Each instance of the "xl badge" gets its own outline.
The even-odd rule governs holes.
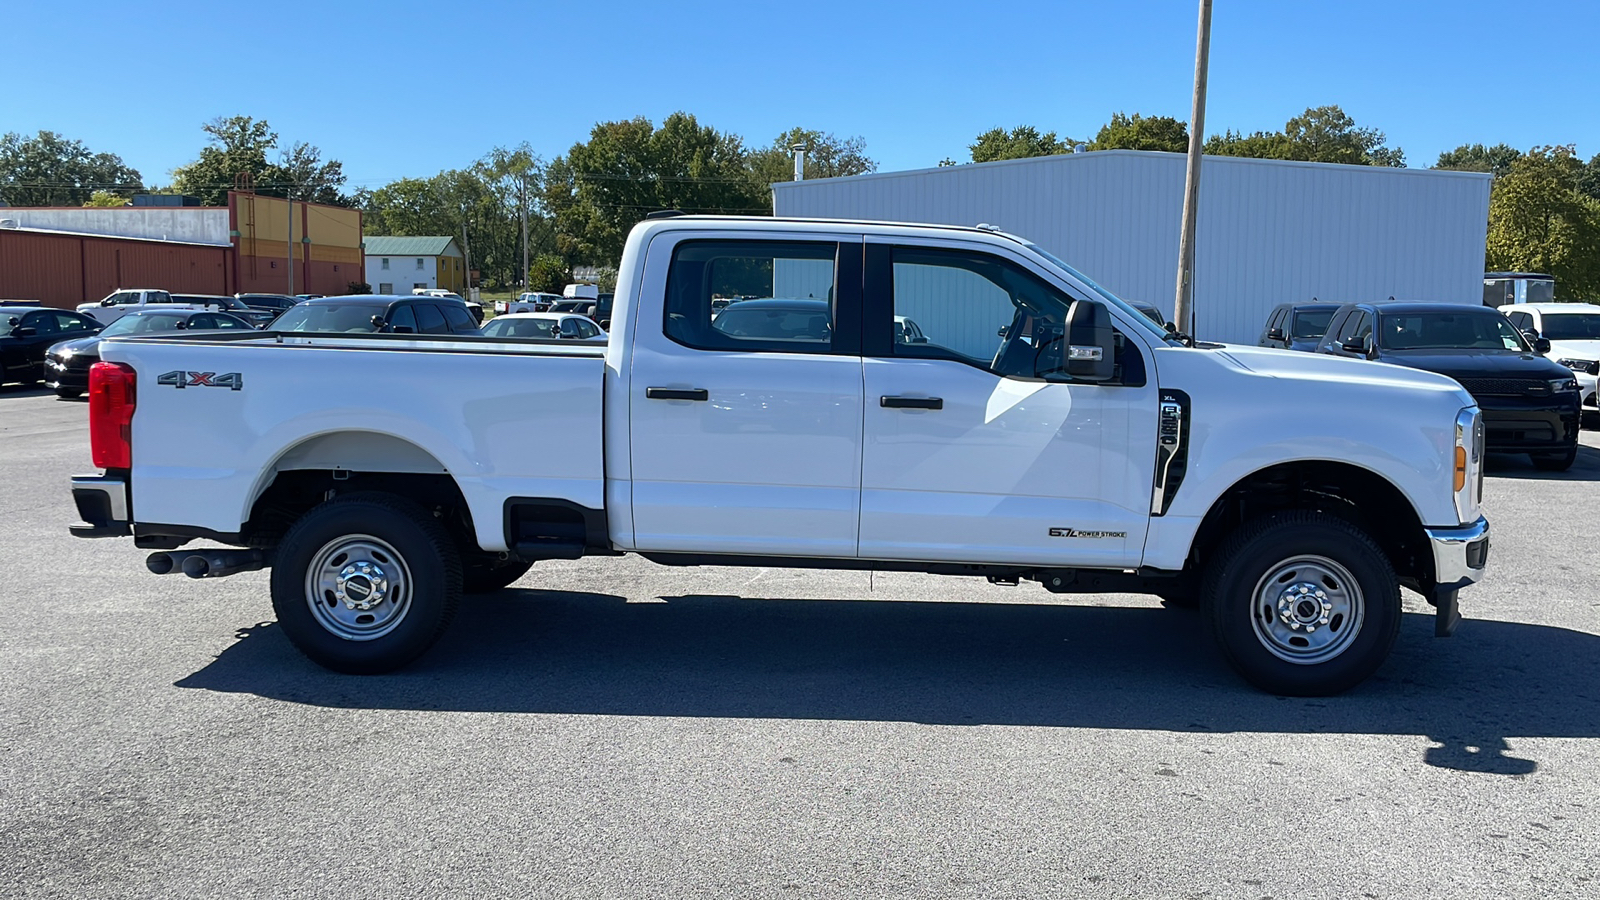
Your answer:
[[[212,372],[171,371],[157,377],[157,385],[176,387],[182,389],[189,387],[215,387],[228,388],[234,391],[240,391],[243,385],[241,372],[219,374]]]

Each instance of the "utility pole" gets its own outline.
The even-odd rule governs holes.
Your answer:
[[[297,293],[295,289],[294,270],[294,228],[292,195],[286,194],[288,229],[287,247],[289,296],[293,296]]]
[[[1174,321],[1179,331],[1192,336],[1195,332],[1193,303],[1194,287],[1195,235],[1203,142],[1212,0],[1200,0],[1194,87],[1180,243],[1180,255],[1176,286]]]
[[[528,223],[528,209],[526,193],[527,184],[526,179],[526,172],[519,179],[519,198],[521,217],[522,276],[523,291],[529,290],[528,282],[529,268]]]
[[[462,225],[463,247],[465,271],[465,278],[464,295],[471,300],[472,297],[471,273],[470,256],[470,245],[468,241],[468,227],[465,219]]]
[[[794,172],[793,181],[804,181],[804,166],[805,156],[808,149],[807,145],[800,143],[796,143],[791,148],[794,155]]]

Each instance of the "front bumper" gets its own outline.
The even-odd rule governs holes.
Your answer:
[[[88,538],[126,536],[132,533],[128,499],[127,480],[121,476],[109,474],[74,476],[72,480],[72,496],[79,515],[85,524],[72,525],[68,528],[74,536]]]
[[[1532,403],[1520,401],[1504,401],[1497,398],[1483,398],[1479,402],[1487,432],[1487,451],[1492,452],[1564,452],[1577,441],[1580,428],[1580,408],[1575,401]]]
[[[76,365],[71,361],[62,362],[54,358],[47,358],[45,365],[45,383],[52,389],[74,389],[88,391],[88,365]]]
[[[1436,608],[1436,636],[1448,636],[1454,632],[1460,621],[1457,597],[1459,590],[1480,581],[1486,569],[1489,551],[1489,522],[1481,516],[1476,522],[1465,526],[1425,529],[1433,555],[1435,577],[1432,601]]]

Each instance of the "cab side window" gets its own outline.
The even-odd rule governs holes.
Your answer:
[[[452,332],[457,333],[470,333],[477,331],[477,326],[471,315],[465,308],[452,304],[446,304],[439,307],[445,316]]]
[[[946,359],[982,368],[1000,376],[1070,381],[1061,358],[1070,297],[1021,267],[995,256],[975,252],[900,246],[892,248],[893,310],[896,336],[891,352],[894,356]],[[1120,383],[1144,384],[1143,365],[1137,350],[1120,333],[1116,334]]]
[[[664,333],[672,341],[695,349],[712,350],[811,353],[851,352],[837,338],[836,271],[840,245],[832,242],[775,241],[685,241],[675,248],[667,285]]]
[[[409,305],[402,304],[393,308],[388,316],[388,323],[392,332],[399,333],[417,333],[417,321]]]
[[[1533,321],[1531,316],[1528,312],[1515,311],[1507,315],[1510,322],[1520,331],[1527,331],[1533,328]]]
[[[443,316],[435,305],[418,303],[412,305],[417,320],[419,333],[430,334],[449,334],[450,330]]]

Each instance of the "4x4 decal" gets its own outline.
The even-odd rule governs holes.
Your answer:
[[[243,385],[242,374],[237,372],[222,374],[211,372],[171,371],[158,376],[156,384],[164,386],[170,386],[182,389],[188,387],[215,387],[228,388],[235,391],[241,390]]]

